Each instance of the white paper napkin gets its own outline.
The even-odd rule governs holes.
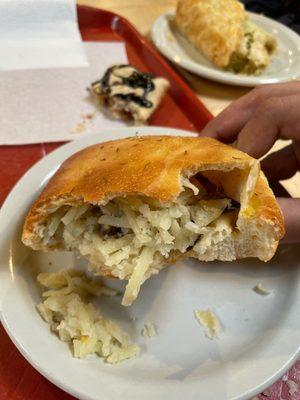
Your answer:
[[[33,68],[50,68],[87,66],[87,60],[83,51],[81,37],[78,28],[76,10],[76,5],[74,0],[0,0],[0,70],[11,70]]]
[[[100,78],[109,66],[116,63],[127,63],[128,61],[124,44],[116,42],[84,42],[84,47],[90,66],[86,68],[68,68],[40,69],[16,71],[8,71],[0,73],[0,119],[1,123],[0,136],[0,144],[23,144],[74,140],[80,136],[98,132],[102,129],[124,125],[124,123],[112,119],[102,113],[97,102],[93,102],[93,98],[86,89],[90,83]]]

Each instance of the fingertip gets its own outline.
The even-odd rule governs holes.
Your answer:
[[[217,139],[219,139],[217,133],[215,131],[211,130],[202,130],[199,134],[199,136],[203,137],[207,137]]]
[[[218,134],[216,129],[214,127],[214,120],[210,120],[205,126],[198,134],[199,136],[203,137],[203,136],[217,139],[218,138]]]
[[[248,139],[247,141],[248,138],[243,136],[239,136],[236,142],[236,148],[241,151],[242,151],[247,154],[254,157],[255,155],[252,148],[251,143],[250,144]]]

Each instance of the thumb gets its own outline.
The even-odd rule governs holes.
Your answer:
[[[300,243],[300,198],[277,198],[279,205],[282,210],[284,216],[286,233],[283,239],[282,238],[282,243]]]

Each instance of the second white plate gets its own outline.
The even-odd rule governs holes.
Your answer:
[[[263,84],[284,82],[297,79],[300,75],[300,37],[290,29],[283,25],[275,21],[264,16],[253,13],[247,13],[252,21],[275,37],[278,43],[278,48],[275,55],[271,59],[270,65],[266,69],[261,75],[257,76],[238,75],[230,72],[221,70],[210,62],[192,45],[175,29],[171,27],[170,20],[174,15],[174,10],[160,16],[155,22],[152,29],[152,39],[158,49],[170,60],[176,64],[196,74],[209,79],[228,84],[240,86],[255,86]]]

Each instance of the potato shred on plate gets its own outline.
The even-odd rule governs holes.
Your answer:
[[[181,258],[193,258],[203,261],[221,260],[230,261],[247,257],[256,257],[265,261],[271,259],[284,232],[283,216],[257,160],[238,150],[210,138],[162,136],[142,136],[112,141],[91,146],[75,154],[62,164],[33,205],[26,218],[23,231],[23,242],[34,249],[46,251],[57,249],[74,251],[88,259],[90,271],[97,275],[111,276],[128,281],[122,303],[129,306],[136,298],[144,281],[167,265]]]
[[[42,273],[38,275],[38,281],[45,289],[42,295],[44,300],[37,307],[38,311],[45,321],[49,324],[52,331],[57,333],[60,339],[71,344],[74,356],[77,358],[84,358],[92,354],[96,354],[110,364],[115,364],[138,355],[140,350],[138,346],[131,343],[129,338],[116,323],[103,317],[93,304],[87,301],[87,296],[99,296],[104,295],[109,296],[116,295],[115,291],[98,282],[95,282],[87,277],[83,272],[74,270],[62,270],[58,272]]]

